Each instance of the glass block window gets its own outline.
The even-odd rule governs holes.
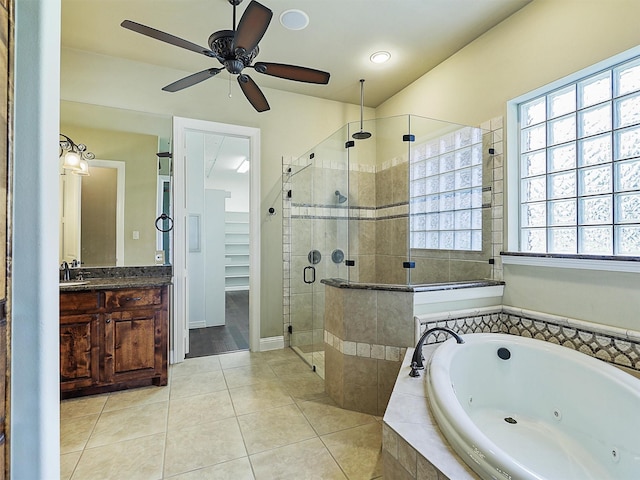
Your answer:
[[[411,153],[410,176],[411,248],[447,250],[457,250],[480,251],[482,247],[482,132],[479,128],[464,127],[414,146]]]
[[[518,105],[519,119],[520,251],[538,253],[632,256],[640,256],[640,58],[635,58],[532,99]]]

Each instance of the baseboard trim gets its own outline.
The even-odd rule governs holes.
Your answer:
[[[273,337],[260,338],[260,351],[267,351],[271,350],[282,349],[285,347],[284,340],[284,336],[277,336]]]
[[[189,329],[192,329],[203,328],[207,327],[205,321],[201,321],[197,322],[190,322],[189,325]]]

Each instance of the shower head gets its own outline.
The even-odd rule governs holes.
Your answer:
[[[371,138],[371,133],[363,130],[363,113],[364,93],[363,87],[365,79],[360,79],[361,100],[360,105],[360,131],[353,134],[352,138],[359,140]]]
[[[337,190],[336,189],[335,194],[337,197],[338,203],[344,203],[347,199],[347,197],[341,194],[339,190]]]
[[[364,131],[360,131],[355,133],[351,136],[355,139],[359,140],[366,139],[371,137],[371,133],[369,132]]]

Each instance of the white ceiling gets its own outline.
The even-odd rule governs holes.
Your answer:
[[[331,72],[329,85],[312,85],[270,77],[249,71],[251,77],[261,86],[354,104],[360,104],[360,79],[365,78],[365,106],[376,107],[532,0],[260,0],[274,13],[270,26],[259,45],[260,52],[256,60],[305,66]],[[122,28],[119,23],[127,19],[150,26],[206,47],[209,35],[215,31],[232,28],[232,7],[227,0],[62,0],[62,47],[77,49],[184,70],[185,75],[220,65],[217,60],[155,40]],[[307,29],[297,31],[286,30],[278,21],[282,11],[293,8],[303,10],[311,18]],[[383,65],[372,64],[368,57],[378,49],[391,52],[391,60]],[[238,20],[249,1],[245,0],[238,8]]]

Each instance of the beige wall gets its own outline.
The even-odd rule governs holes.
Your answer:
[[[636,0],[535,0],[528,5],[461,50],[427,74],[378,107],[376,114],[377,118],[408,113],[469,125],[478,125],[482,122],[504,114],[506,101],[640,44],[640,31],[637,20],[640,15],[640,3]]]
[[[84,143],[90,151],[96,155],[96,159],[125,161],[125,192],[124,247],[125,253],[124,266],[155,265],[156,232],[155,228],[157,176],[157,154],[158,138],[153,136],[86,128],[63,124],[60,131],[78,143]],[[134,241],[132,233],[134,230],[139,231],[139,239]]]
[[[637,20],[640,16],[640,2],[635,0],[535,0],[532,3],[466,47],[376,109],[378,117],[409,113],[466,124],[475,125],[505,113],[506,101],[640,44],[640,31]],[[640,330],[640,294],[640,275],[636,274],[504,265],[505,290],[504,304],[631,329]]]

